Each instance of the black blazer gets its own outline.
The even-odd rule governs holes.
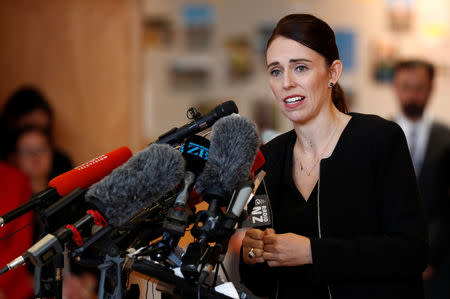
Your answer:
[[[320,176],[318,184],[318,206],[320,221],[321,238],[311,239],[314,280],[327,282],[330,292],[330,298],[423,298],[423,290],[421,274],[426,265],[427,241],[426,230],[413,167],[403,131],[397,124],[372,115],[352,113],[352,118],[343,132],[331,156],[320,161]],[[292,155],[296,135],[294,130],[278,137],[261,148],[265,157],[266,183],[274,215],[274,228],[277,233],[286,233],[277,229],[277,217],[283,217],[283,211],[277,206],[277,194],[285,181],[282,173],[293,173],[282,169],[287,155]],[[271,268],[266,264],[249,266],[240,262],[241,278],[244,284],[257,294],[275,298],[277,291],[277,272],[284,269]],[[290,283],[294,297],[296,278],[292,276]]]
[[[450,186],[450,129],[441,124],[434,122],[432,125],[423,163],[419,173],[418,180],[419,190],[423,200],[426,219],[430,234],[430,263],[435,266],[440,264],[446,259],[448,264],[450,231],[449,226],[450,215],[449,204],[450,200],[449,196]]]

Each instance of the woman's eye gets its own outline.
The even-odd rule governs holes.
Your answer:
[[[273,69],[270,71],[270,75],[275,77],[276,76],[277,76],[282,72],[278,69]]]
[[[297,71],[301,71],[299,72],[306,70],[307,69],[306,66],[302,65],[297,65],[299,66],[296,66],[295,70]]]

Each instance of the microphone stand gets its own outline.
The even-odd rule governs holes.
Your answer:
[[[100,277],[98,285],[98,299],[121,299],[124,292],[122,288],[122,282],[121,267],[125,259],[120,256],[120,250],[118,243],[122,240],[121,238],[113,239],[109,233],[113,231],[112,226],[108,226],[98,232],[80,247],[72,252],[71,257],[75,259],[78,264],[85,266],[95,267],[99,269],[100,273]],[[94,258],[86,258],[80,256],[89,248],[94,248],[96,249]],[[113,289],[109,290],[106,285],[113,287]]]
[[[34,276],[35,294],[36,298],[42,298],[53,297],[57,299],[62,299],[63,272],[64,268],[64,252],[55,251],[50,263],[39,263],[35,265]],[[40,205],[36,211],[38,216],[38,220],[42,228],[39,240],[40,239],[56,229],[60,226],[57,219],[50,219],[55,215],[70,204],[83,196],[85,191],[81,188],[77,188],[66,196],[47,207],[49,205]]]
[[[34,269],[34,290],[35,298],[44,298],[53,297],[57,299],[62,299],[62,286],[63,278],[64,260],[64,256],[63,252],[61,253],[56,253],[55,257],[50,263],[42,265],[36,265]],[[39,219],[43,229],[39,239],[45,236],[51,230],[50,225],[48,220],[45,216],[46,214],[44,209],[37,210]]]
[[[235,191],[227,209],[226,214],[222,213],[220,207],[226,197],[220,193],[220,189],[212,188],[206,193],[211,200],[211,204],[206,213],[208,217],[201,215],[198,221],[206,218],[202,227],[197,227],[197,223],[192,230],[194,237],[198,235],[201,239],[205,239],[209,242],[215,242],[214,246],[208,248],[207,257],[202,259],[202,268],[195,267],[200,273],[198,277],[198,283],[200,284],[204,282],[212,271],[215,269],[214,285],[216,284],[219,270],[221,266],[228,281],[229,279],[223,263],[228,247],[229,241],[235,230],[236,224],[241,216],[244,207],[251,193],[254,186],[252,181],[248,180],[242,182],[237,190]],[[216,220],[212,225],[208,225],[212,218]],[[209,210],[217,210],[215,213]]]
[[[157,283],[156,290],[161,292],[163,294],[167,294],[181,299],[194,298],[219,299],[230,299],[230,297],[218,292],[212,287],[205,284],[194,284],[189,280],[178,276],[174,274],[174,271],[156,262],[143,259],[133,259],[133,260],[126,262],[125,267],[145,275],[149,277],[152,282]],[[259,299],[261,298],[238,289],[239,298],[254,299]]]
[[[215,269],[215,273],[214,277],[213,286],[215,286],[217,281],[218,273],[221,267],[226,277],[227,281],[230,280],[227,272],[223,262],[225,258],[228,248],[229,241],[234,232],[234,227],[237,221],[237,218],[226,215],[222,217],[215,231],[215,239],[216,243],[209,251],[207,261],[201,269],[199,279],[199,283],[203,283],[212,271]]]
[[[125,259],[120,257],[118,248],[114,246],[109,249],[105,256],[102,264],[98,265],[98,269],[100,270],[100,278],[99,285],[98,298],[118,299],[122,299],[122,285],[121,266]],[[107,293],[105,290],[105,285],[107,276],[114,286],[114,289],[112,293]],[[113,271],[108,271],[111,269]]]
[[[207,242],[215,242],[215,230],[223,214],[220,208],[223,200],[223,197],[216,193],[216,196],[204,197],[209,203],[208,211],[199,211],[196,216],[196,220],[191,230],[192,234],[197,240],[188,246],[182,260],[181,271],[186,278],[192,281],[196,281],[199,277],[199,272],[198,268],[209,255],[211,251],[211,248]]]
[[[225,215],[221,209],[224,204],[226,196],[216,190],[211,190],[207,199],[209,206],[207,211],[201,211],[196,214],[196,220],[191,232],[197,240],[189,245],[182,258],[181,268],[184,278],[175,275],[168,262],[166,250],[173,249],[171,242],[167,243],[169,241],[177,240],[176,235],[172,230],[166,237],[166,241],[160,241],[147,248],[143,248],[128,256],[123,268],[135,271],[153,278],[153,282],[157,283],[156,289],[164,294],[173,295],[177,298],[231,298],[213,290],[217,283],[219,271],[221,267],[228,282],[231,280],[223,263],[228,247],[229,240],[234,231],[234,227],[238,219],[229,213]],[[214,268],[215,270],[214,281],[212,285],[204,283]],[[258,298],[258,297],[239,291],[241,298]],[[217,242],[213,247],[209,246],[208,242]]]

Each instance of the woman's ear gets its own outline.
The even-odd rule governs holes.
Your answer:
[[[335,84],[337,83],[343,71],[343,66],[341,61],[339,60],[334,60],[330,67],[329,68],[329,74],[330,78],[329,81],[334,83]]]

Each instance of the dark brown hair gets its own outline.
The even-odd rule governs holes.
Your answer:
[[[395,64],[394,69],[394,76],[398,71],[406,69],[422,68],[426,70],[428,74],[431,83],[433,81],[435,73],[435,70],[434,65],[426,61],[418,59],[414,59],[416,60],[405,60],[399,61]]]
[[[277,37],[281,36],[295,41],[321,54],[325,59],[328,66],[330,66],[334,61],[339,59],[339,54],[333,30],[331,29],[329,25],[320,19],[310,14],[291,14],[284,17],[278,22],[267,43],[266,51],[273,40]],[[347,113],[348,111],[344,93],[338,82],[332,88],[332,100],[337,109],[342,112]]]
[[[12,134],[16,133],[16,131],[21,129],[18,127],[18,123],[21,118],[37,110],[42,110],[48,115],[50,122],[50,126],[48,129],[51,133],[53,120],[53,111],[46,98],[40,90],[33,86],[26,85],[19,88],[12,93],[7,100],[0,114],[0,139],[4,140],[11,138]],[[8,152],[4,147],[0,147],[0,160],[7,160]]]

